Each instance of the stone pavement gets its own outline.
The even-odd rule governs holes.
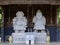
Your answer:
[[[52,42],[54,43],[46,43],[34,44],[35,45],[60,45],[60,43],[56,42]],[[25,45],[27,44],[23,44],[19,43],[15,44],[3,43],[1,44],[0,42],[0,45]],[[31,44],[30,43],[30,45],[31,45]]]

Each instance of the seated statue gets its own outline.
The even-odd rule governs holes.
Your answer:
[[[45,28],[46,20],[44,16],[42,16],[42,13],[39,9],[36,13],[36,16],[34,16],[33,21],[34,25],[34,29],[39,30],[45,30]]]
[[[27,24],[27,20],[25,16],[24,18],[24,13],[22,11],[18,11],[16,14],[16,17],[13,18],[13,25],[15,32],[19,32],[20,31],[24,32],[26,30]]]

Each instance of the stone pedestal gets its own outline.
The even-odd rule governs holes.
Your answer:
[[[29,39],[31,42],[31,44],[38,43],[46,43],[47,38],[46,34],[47,35],[46,33],[39,33],[33,32],[29,32],[27,33],[12,33],[13,41],[13,43],[22,43],[29,44]]]
[[[45,33],[36,33],[35,36],[35,43],[46,43],[47,38],[47,34]]]
[[[25,43],[24,36],[25,38],[25,33],[12,33],[13,41],[13,43]]]
[[[27,45],[30,43],[30,44],[34,45],[35,36],[32,34],[33,35],[28,35],[28,33],[25,37],[25,41]]]

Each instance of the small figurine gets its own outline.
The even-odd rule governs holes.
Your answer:
[[[48,28],[47,31],[47,43],[50,43],[50,34]]]
[[[12,36],[9,36],[9,43],[12,44]]]
[[[0,38],[0,44],[1,42],[1,36]]]

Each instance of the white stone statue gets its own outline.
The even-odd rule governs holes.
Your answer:
[[[18,11],[16,14],[16,17],[13,18],[13,27],[16,33],[17,32],[22,31],[23,33],[26,29],[27,25],[27,20],[25,16],[24,18],[24,13],[22,11]]]
[[[33,21],[34,25],[34,29],[39,30],[45,30],[45,28],[46,20],[44,16],[42,16],[42,13],[39,9],[36,13],[36,16],[34,16]]]

